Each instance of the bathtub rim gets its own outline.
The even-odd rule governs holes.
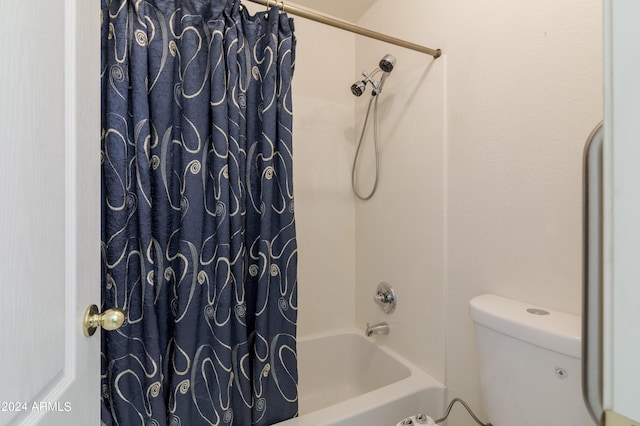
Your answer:
[[[430,391],[438,395],[434,405],[439,407],[439,413],[425,413],[430,416],[438,415],[443,408],[447,389],[445,385],[434,378],[380,341],[376,336],[366,337],[363,331],[354,327],[337,329],[303,336],[297,339],[297,343],[340,335],[352,335],[366,340],[408,368],[410,372],[408,377],[327,407],[275,424],[279,426],[305,426],[330,425],[367,412],[378,407],[382,404],[390,403],[422,393]],[[411,415],[416,413],[404,413],[400,415]]]

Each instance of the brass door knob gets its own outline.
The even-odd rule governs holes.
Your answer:
[[[98,307],[95,305],[91,305],[86,309],[83,324],[84,335],[88,337],[93,335],[98,327],[102,327],[106,330],[115,330],[122,326],[126,318],[125,312],[121,309],[117,308],[113,308],[109,309],[103,313],[100,313]]]

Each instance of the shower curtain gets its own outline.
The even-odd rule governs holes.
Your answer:
[[[128,315],[123,328],[102,334],[102,423],[108,425],[269,425],[297,415],[296,315],[297,255],[293,205],[291,80],[294,66],[295,44],[292,21],[276,8],[251,16],[238,0],[102,0],[102,249],[103,309],[120,306]]]

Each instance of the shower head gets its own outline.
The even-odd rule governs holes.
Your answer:
[[[362,95],[364,92],[366,88],[366,81],[357,81],[351,86],[351,90],[354,95],[358,97]]]
[[[379,64],[379,68],[383,71],[387,73],[390,73],[393,69],[395,65],[396,61],[396,59],[393,55],[389,54],[387,54],[380,60]]]
[[[367,83],[368,85],[370,82],[374,89],[378,89],[378,82],[372,79],[372,76],[380,70],[375,70],[373,73],[369,74],[365,72],[362,73],[363,79],[359,81],[357,81],[351,86],[351,90],[354,95],[358,97],[362,95],[365,92]]]

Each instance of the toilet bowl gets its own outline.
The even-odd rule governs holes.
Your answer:
[[[582,399],[581,386],[581,321],[577,316],[493,295],[483,295],[470,300],[470,313],[475,325],[475,331],[479,354],[480,378],[483,398],[489,421],[495,426],[596,426],[588,414]]]

